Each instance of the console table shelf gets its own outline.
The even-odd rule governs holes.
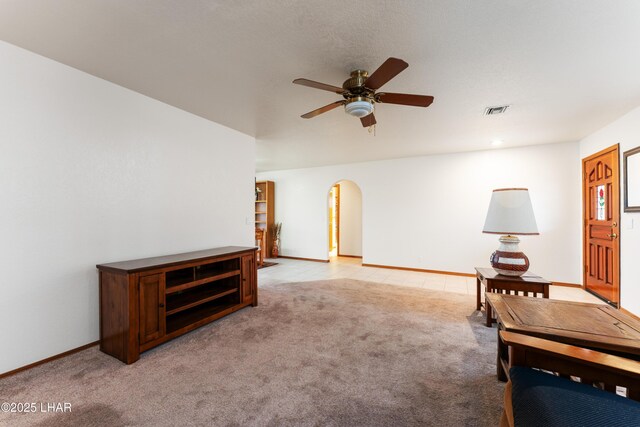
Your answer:
[[[169,294],[186,290],[190,288],[221,280],[229,277],[236,276],[241,274],[240,270],[235,270],[230,272],[221,274],[216,276],[209,277],[204,279],[196,280],[190,282],[186,282],[176,285],[167,285],[166,293]]]
[[[178,336],[249,305],[257,306],[257,276],[254,247],[225,247],[208,250],[168,256],[98,265],[100,280],[100,350],[130,364],[139,359],[140,353]]]
[[[166,309],[167,307],[166,315],[168,316],[196,306],[225,296],[234,293],[238,292],[237,287],[233,286],[231,288],[213,289],[206,288],[200,289],[200,288],[193,292],[185,293],[179,293],[172,299],[167,298]]]

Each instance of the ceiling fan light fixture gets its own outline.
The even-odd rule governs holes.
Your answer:
[[[348,102],[345,106],[346,113],[355,117],[361,118],[366,116],[370,114],[374,111],[374,104],[367,100],[356,100],[354,101]]]

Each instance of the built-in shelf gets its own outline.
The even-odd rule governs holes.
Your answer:
[[[256,200],[255,211],[255,227],[264,230],[261,254],[261,259],[267,258],[271,255],[271,251],[274,243],[273,236],[271,235],[274,222],[274,181],[257,181],[255,187],[261,191],[258,192],[260,199]]]

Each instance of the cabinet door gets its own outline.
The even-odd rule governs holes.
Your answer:
[[[255,298],[256,287],[255,284],[256,281],[255,276],[255,260],[254,256],[250,255],[246,255],[242,257],[242,268],[241,272],[242,288],[242,301],[246,303],[247,302],[252,302],[254,306],[257,305],[257,298]]]
[[[140,332],[140,344],[144,344],[157,339],[165,335],[165,291],[164,274],[154,274],[145,276],[139,278],[140,325],[139,334]]]

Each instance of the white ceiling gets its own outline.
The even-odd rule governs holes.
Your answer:
[[[640,0],[459,0],[369,1],[215,0],[1,0],[0,5],[0,39],[22,47],[253,136],[257,139],[257,171],[270,170],[490,148],[492,139],[502,139],[506,147],[579,140],[640,104]],[[376,113],[378,123],[375,137],[339,108],[307,121],[298,116],[340,98],[336,94],[291,84],[292,79],[302,77],[340,86],[352,69],[363,68],[372,72],[390,55],[407,61],[410,67],[382,88],[386,91],[434,95],[434,104],[426,109],[378,103]],[[512,104],[506,115],[483,117],[485,106]]]

